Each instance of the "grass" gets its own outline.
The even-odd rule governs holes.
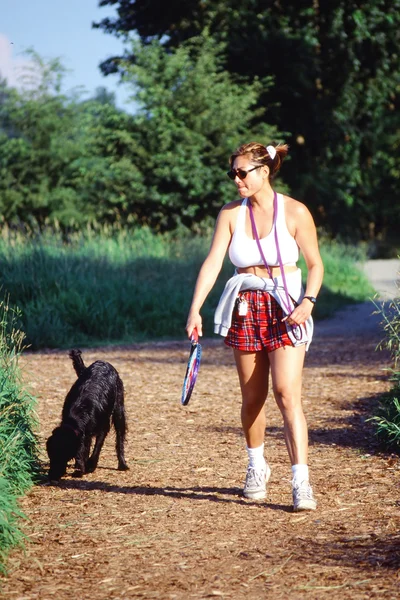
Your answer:
[[[1,301],[0,306],[0,571],[5,573],[5,561],[10,548],[23,542],[23,535],[20,528],[20,521],[23,516],[18,506],[18,498],[31,486],[38,471],[37,448],[37,442],[34,432],[35,427],[34,412],[34,399],[25,392],[21,384],[18,366],[18,358],[21,352],[24,334],[15,326],[20,314],[9,307],[8,301]]]
[[[393,367],[390,371],[393,384],[391,390],[381,396],[380,401],[376,409],[376,414],[369,419],[375,425],[377,437],[381,442],[383,446],[400,454],[400,372],[399,368],[400,364],[400,299],[395,299],[381,307],[376,305],[377,310],[381,315],[385,337],[379,348],[385,349],[389,351],[393,362]]]
[[[57,231],[48,231],[41,234],[25,236],[4,229],[0,238],[0,285],[10,296],[12,304],[20,307],[22,314],[20,326],[26,333],[26,342],[34,349],[79,346],[87,347],[106,344],[140,342],[149,340],[184,339],[184,328],[197,274],[209,248],[210,236],[194,236],[186,231],[170,234],[157,235],[144,228],[132,230],[106,229],[88,229],[67,238]],[[314,314],[317,319],[328,317],[345,304],[363,301],[374,294],[365,277],[355,266],[361,254],[342,245],[324,243],[321,248],[326,270],[324,285]],[[203,308],[204,335],[213,336],[213,314],[225,282],[233,273],[233,268],[227,259],[219,277]]]

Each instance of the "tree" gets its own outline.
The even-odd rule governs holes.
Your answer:
[[[163,45],[155,41],[147,46],[135,41],[136,64],[125,66],[125,85],[131,85],[133,98],[138,108],[133,116],[115,108],[112,98],[99,91],[94,99],[81,101],[44,89],[21,93],[4,87],[3,100],[0,106],[0,209],[7,223],[33,220],[41,226],[56,221],[64,228],[79,227],[88,222],[146,223],[156,230],[171,229],[182,223],[190,227],[209,218],[213,220],[223,203],[232,199],[232,188],[223,172],[229,155],[245,136],[252,135],[267,142],[282,139],[276,129],[263,123],[252,129],[253,119],[260,120],[260,110],[255,110],[261,91],[270,85],[269,79],[248,84],[233,80],[221,67],[221,49],[206,33],[167,53]]]
[[[382,235],[386,230],[400,226],[399,210],[395,212],[391,196],[400,186],[397,166],[382,174],[382,164],[393,162],[387,139],[398,125],[397,109],[399,102],[400,76],[400,0],[299,0],[288,2],[255,0],[170,0],[167,11],[162,10],[162,0],[101,0],[100,5],[117,7],[116,19],[106,19],[95,25],[110,33],[125,35],[135,31],[146,45],[154,39],[161,40],[168,51],[196,35],[207,26],[213,39],[226,42],[226,68],[251,83],[255,78],[272,77],[274,84],[262,91],[259,106],[269,107],[268,120],[280,130],[292,132],[287,138],[293,159],[285,170],[285,177],[295,195],[306,200],[313,210],[319,224],[336,234]],[[115,57],[101,65],[105,73],[125,68],[127,55],[134,62],[136,54],[127,52],[124,62]]]
[[[140,136],[143,155],[139,166],[147,192],[146,198],[131,198],[130,213],[140,215],[154,226],[171,229],[181,222],[189,226],[197,222],[201,222],[208,216],[214,218],[224,202],[232,199],[232,189],[223,173],[224,166],[228,167],[228,158],[233,149],[245,138],[254,137],[268,142],[281,137],[276,129],[261,121],[265,116],[265,111],[255,110],[261,91],[271,84],[269,79],[248,84],[234,80],[222,67],[222,47],[216,43],[205,33],[166,53],[162,43],[155,41],[148,45],[133,41],[133,51],[136,57],[135,65],[126,64],[124,80],[132,85],[135,102],[139,106],[134,120]],[[257,128],[252,127],[255,117],[258,122]]]
[[[42,95],[38,97],[22,95],[15,90],[8,90],[0,106],[0,209],[4,219],[8,222],[17,221],[27,222],[31,219],[42,224],[53,212],[52,190],[56,187],[60,187],[64,174],[64,170],[79,150],[79,144],[72,139],[71,133],[74,128],[75,115],[70,106],[66,105],[62,97]]]
[[[133,118],[114,106],[114,98],[99,91],[96,99],[83,102],[76,98],[69,98],[60,93],[59,77],[64,71],[57,61],[52,61],[49,65],[36,56],[37,62],[34,70],[36,85],[31,85],[20,92],[9,88],[3,82],[0,92],[0,209],[4,220],[9,223],[32,222],[40,226],[58,221],[63,227],[73,226],[78,227],[90,221],[112,222],[123,218],[129,195],[139,196],[145,193],[141,184],[141,175],[131,158],[139,144],[134,136]]]

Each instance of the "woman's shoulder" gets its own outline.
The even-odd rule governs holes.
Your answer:
[[[229,202],[222,207],[221,212],[224,211],[231,211],[236,209],[242,205],[243,201],[243,199],[240,199]]]
[[[293,218],[300,217],[300,218],[310,214],[310,212],[306,205],[302,202],[291,197],[283,194],[281,194],[284,203],[285,209],[285,213]]]
[[[293,236],[298,229],[298,228],[311,227],[315,227],[313,218],[310,211],[304,203],[288,196],[283,196],[285,211],[285,218],[287,226]]]
[[[228,203],[223,206],[220,211],[219,216],[220,218],[229,219],[234,218],[238,213],[240,207],[243,201],[239,199]]]
[[[220,226],[226,226],[229,230],[229,231],[232,236],[236,224],[240,208],[243,201],[239,199],[228,203],[221,208],[218,218],[218,222]]]

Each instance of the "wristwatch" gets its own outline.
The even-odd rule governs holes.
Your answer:
[[[317,300],[316,297],[311,296],[307,295],[306,295],[302,298],[305,298],[309,300],[312,304],[316,304]]]

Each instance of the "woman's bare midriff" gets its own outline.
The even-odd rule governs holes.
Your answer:
[[[267,268],[264,266],[251,266],[244,268],[237,268],[237,273],[250,273],[260,277],[268,278],[269,274]],[[277,276],[281,275],[281,270],[279,266],[271,266],[270,268],[273,277],[277,277]],[[285,266],[284,269],[285,274],[290,273],[297,271],[298,267],[295,265]]]

